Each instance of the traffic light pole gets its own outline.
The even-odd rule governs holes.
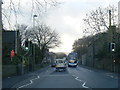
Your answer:
[[[28,57],[30,57],[32,55],[33,49],[32,42],[30,40],[30,53]],[[30,58],[28,58],[28,70],[30,70],[30,66],[29,68],[30,62]]]
[[[34,56],[33,64],[34,69],[35,67],[35,44],[33,44],[33,58]]]
[[[115,47],[114,48],[112,47],[116,45],[114,44],[116,43],[112,43],[116,41],[114,39],[113,41],[113,36],[116,36],[113,34],[114,28],[115,30],[114,26],[111,26],[111,10],[109,10],[109,44],[110,46],[109,50],[110,48],[111,61],[111,71],[115,72],[115,66],[116,68],[115,63],[116,62],[112,62],[115,60],[115,54],[114,56],[115,52],[114,54],[115,50]]]
[[[22,71],[21,69],[21,74],[24,74],[24,57],[29,53],[30,49],[30,43],[28,42],[29,43],[28,46],[29,49],[28,50],[22,57],[22,69],[21,67]]]
[[[22,67],[21,74],[24,74],[24,57],[27,55],[29,51],[25,53],[22,58]]]

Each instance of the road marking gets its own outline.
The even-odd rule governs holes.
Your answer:
[[[106,73],[105,72],[106,76],[116,79],[119,79],[119,77],[111,75],[112,74],[114,73]]]
[[[81,82],[83,82],[82,87],[85,88],[90,88],[84,85],[86,85],[86,82],[82,80],[78,79],[80,77],[76,77],[75,79]]]
[[[41,76],[37,76],[37,78],[32,79],[31,78],[30,83],[23,85],[17,88],[17,90],[19,90],[19,88],[22,88],[29,85],[33,83],[33,80],[39,79],[40,77]]]
[[[115,79],[120,79],[117,77],[115,77],[111,75],[107,75],[107,76]]]
[[[88,88],[88,87],[84,85],[87,83],[81,80],[77,78],[79,77],[76,77],[75,79],[81,82],[83,82],[82,87],[84,88]]]
[[[82,86],[85,88],[90,88],[84,85],[86,85],[86,82],[84,82]]]
[[[86,86],[86,82],[82,80],[78,79],[80,77],[75,77],[76,80],[82,82],[83,82],[82,87],[85,88],[92,90],[92,89]],[[76,75],[71,75],[74,76]]]

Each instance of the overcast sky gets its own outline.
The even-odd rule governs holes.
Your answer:
[[[48,9],[47,14],[42,16],[41,17],[40,19],[57,31],[59,34],[60,35],[62,44],[61,43],[60,47],[52,49],[49,51],[60,52],[71,52],[72,48],[72,46],[75,40],[79,38],[82,38],[84,34],[82,32],[83,28],[84,30],[83,23],[83,18],[85,18],[85,14],[91,12],[89,11],[94,10],[98,8],[99,7],[104,7],[102,8],[109,6],[109,5],[113,5],[117,7],[118,5],[119,0],[58,0],[63,2],[62,4],[55,8],[52,8]],[[24,14],[20,16],[21,15],[18,15],[18,19],[17,23],[23,24],[21,23],[28,24],[32,24],[30,17],[28,17],[30,10],[29,10],[30,8],[28,2],[30,0],[21,0],[22,4],[21,2],[22,9],[21,9]],[[3,0],[4,3],[3,8],[6,7],[6,2],[7,4],[9,0]],[[16,1],[18,0],[14,0]]]

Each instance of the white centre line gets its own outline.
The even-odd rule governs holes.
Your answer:
[[[75,77],[76,80],[84,83],[82,85],[83,88],[87,88],[91,90],[92,90],[92,89],[86,86],[86,82],[82,80],[78,79],[80,77]],[[74,76],[76,75],[71,75]]]
[[[83,82],[82,87],[85,88],[90,88],[84,85],[86,85],[86,82],[82,80],[78,79],[80,77],[76,77],[75,79],[81,82]]]
[[[90,88],[84,85],[86,85],[86,82],[85,82],[81,85],[85,88]]]

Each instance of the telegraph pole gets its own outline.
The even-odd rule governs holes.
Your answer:
[[[109,47],[111,59],[111,72],[113,69],[112,63],[113,57],[111,49],[112,35],[111,24],[111,10],[109,10],[109,45],[110,49]]]
[[[111,10],[109,10],[109,48],[110,46],[109,50],[110,48],[111,61],[111,71],[115,72],[116,71],[115,68],[115,40],[113,39],[116,39],[112,37],[115,37],[116,27],[117,26],[112,26],[111,23]]]
[[[2,4],[3,4],[2,0],[0,0],[0,89],[2,89],[2,30],[3,28],[2,25],[3,27],[2,22]]]

